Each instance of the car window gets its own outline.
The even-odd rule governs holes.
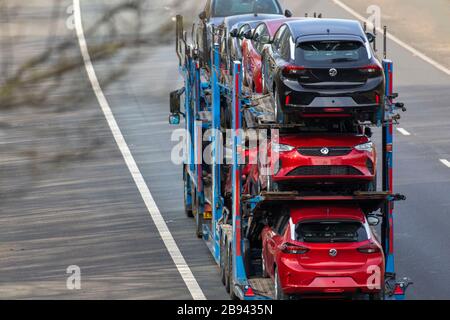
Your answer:
[[[280,6],[276,0],[260,0],[256,1],[252,0],[215,0],[213,7],[213,17],[224,17],[237,15],[257,13],[264,14],[283,14]]]
[[[274,231],[278,234],[281,235],[284,233],[288,224],[289,218],[290,218],[289,215],[281,215],[278,219],[275,225]]]
[[[242,46],[242,43],[245,38],[244,37],[245,32],[248,32],[246,31],[251,30],[251,26],[248,24],[246,24],[242,26],[239,30],[239,34],[238,41],[240,46]]]
[[[365,61],[369,59],[369,55],[365,46],[362,42],[354,41],[312,41],[299,44],[296,51],[296,63],[302,64],[306,63],[321,64],[330,64],[360,61]]]
[[[313,221],[311,222],[302,222],[297,224],[296,229],[296,240],[301,242],[312,243],[337,243],[360,242],[368,240],[368,235],[363,223],[356,221]]]
[[[289,31],[290,30],[286,30],[283,35],[280,41],[280,54],[284,60],[289,60],[290,58],[291,47],[291,43],[290,39],[292,39],[291,35]]]
[[[287,30],[287,26],[285,25],[279,28],[279,29],[276,33],[274,37],[273,45],[273,49],[274,51],[278,51],[280,48],[281,41],[285,31]]]
[[[258,33],[258,41],[254,44],[256,49],[259,54],[261,54],[265,46],[268,42],[270,40],[270,36],[269,31],[266,26],[267,25],[262,25],[262,27],[260,31]]]
[[[261,24],[255,28],[253,35],[252,44],[257,51],[260,44],[259,39],[265,34],[265,30],[266,28],[265,24]]]

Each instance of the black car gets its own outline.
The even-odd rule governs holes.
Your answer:
[[[207,0],[204,10],[199,15],[200,20],[195,25],[192,37],[199,51],[200,59],[203,64],[209,65],[210,61],[210,52],[212,40],[212,34],[213,28],[221,25],[226,17],[239,15],[252,14],[271,14],[282,15],[283,13],[281,6],[277,0]],[[284,14],[289,16],[293,14],[287,9]]]
[[[365,34],[361,26],[357,21],[334,19],[302,19],[288,22],[281,26],[264,52],[262,67],[264,88],[274,94],[276,120],[280,123],[287,123],[295,121],[299,117],[313,117],[318,116],[333,117],[352,116],[358,120],[376,122],[377,117],[383,110],[385,86],[385,81],[383,68],[371,49],[370,42],[374,39],[373,35]]]

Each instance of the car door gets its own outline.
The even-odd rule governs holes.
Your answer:
[[[282,25],[275,34],[274,39],[272,44],[269,48],[266,55],[265,54],[265,59],[263,68],[265,73],[264,78],[265,84],[269,90],[269,91],[273,91],[273,85],[276,73],[278,68],[278,64],[280,59],[280,50],[282,42],[283,37],[285,33],[288,29],[286,25]]]
[[[260,44],[259,39],[267,33],[267,28],[264,24],[260,24],[255,30],[253,34],[253,39],[250,41],[251,45],[249,46],[251,50],[248,50],[248,58],[249,62],[250,76],[253,78],[255,70],[259,66],[261,62],[261,58],[260,55],[261,53],[259,49],[260,48]]]
[[[276,52],[275,59],[275,64],[273,72],[274,79],[273,80],[274,83],[277,84],[280,78],[281,74],[283,70],[286,65],[292,62],[291,56],[292,46],[293,40],[289,29],[286,29],[281,37],[278,51]]]
[[[272,228],[267,241],[267,269],[269,273],[272,277],[274,276],[276,260],[279,248],[282,244],[283,240],[283,233],[287,225],[288,219],[289,221],[289,216],[285,214],[280,214],[276,221],[274,228]]]

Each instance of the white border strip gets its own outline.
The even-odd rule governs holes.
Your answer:
[[[440,163],[441,162],[446,166],[449,168],[450,168],[450,162],[448,160],[444,159],[440,159]]]
[[[450,69],[447,68],[411,46],[401,40],[388,32],[387,34],[387,38],[395,42],[404,48],[409,51],[414,55],[420,58],[446,74],[450,76]],[[339,0],[333,0],[334,3],[358,19],[369,24],[370,21],[345,4]],[[381,28],[376,28],[381,35],[384,31]]]
[[[86,41],[82,24],[80,0],[73,0],[74,13],[76,33],[87,73],[94,92],[118,146],[122,154],[127,166],[144,201],[150,215],[173,261],[188,289],[194,300],[207,300],[203,292],[186,262],[172,235],[169,230],[152,196],[124,138],[114,116],[100,85],[91,60]]]

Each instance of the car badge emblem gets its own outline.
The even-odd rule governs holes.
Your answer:
[[[330,151],[329,150],[328,148],[323,148],[319,151],[324,155],[328,155]]]
[[[338,73],[337,69],[333,68],[332,67],[329,71],[329,75],[332,77],[336,77]]]
[[[336,249],[330,249],[329,251],[329,255],[332,257],[336,257],[338,252],[337,251]]]

